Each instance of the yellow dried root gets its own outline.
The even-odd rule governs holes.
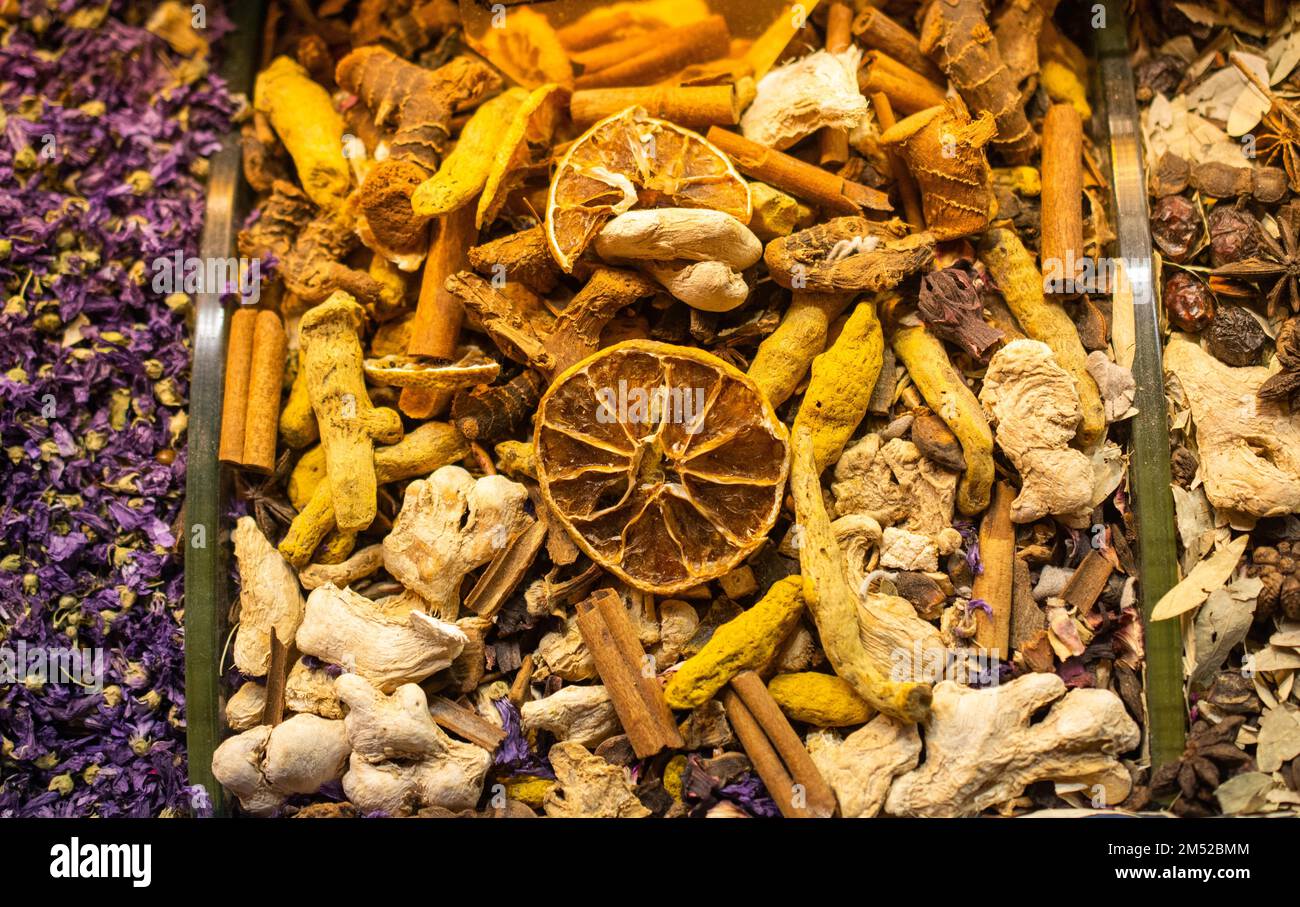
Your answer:
[[[394,443],[402,438],[401,418],[393,409],[373,407],[365,385],[362,349],[359,336],[365,322],[365,312],[355,299],[343,291],[336,291],[323,303],[309,311],[301,320],[300,333],[308,391],[320,432],[331,487],[335,520],[343,531],[359,531],[370,525],[376,513],[377,491],[374,463],[374,440]]]
[[[314,495],[316,488],[326,477],[326,469],[324,451],[321,445],[317,444],[309,449],[301,456],[290,474],[287,485],[287,494],[292,505],[299,511],[303,510]]]
[[[734,619],[718,627],[704,648],[686,661],[671,676],[664,691],[667,704],[674,709],[695,708],[707,702],[735,676],[745,670],[761,670],[774,656],[779,645],[793,629],[803,609],[803,582],[799,576],[791,576],[774,583],[762,600]]]
[[[495,153],[510,127],[514,116],[520,105],[529,95],[523,88],[513,88],[480,106],[465,125],[455,148],[444,160],[435,174],[417,187],[411,197],[411,205],[415,214],[424,217],[435,217],[445,215],[471,202],[483,190],[491,170]]]
[[[1096,383],[1087,368],[1087,356],[1073,321],[1060,303],[1047,300],[1043,291],[1043,278],[1032,257],[1015,232],[1000,228],[987,231],[979,243],[979,256],[1001,291],[1009,308],[1029,338],[1043,342],[1051,349],[1056,362],[1072,376],[1079,395],[1083,418],[1075,438],[1076,445],[1089,449],[1104,436],[1106,429],[1105,409]]]
[[[427,422],[412,431],[395,444],[374,450],[374,474],[379,484],[426,476],[442,466],[457,462],[470,454],[469,444],[454,426],[440,422]],[[297,569],[310,562],[314,553],[336,525],[331,484],[318,478],[309,495],[279,546],[280,553]],[[301,497],[313,476],[312,471],[306,471],[298,480],[297,496]],[[304,456],[298,467],[316,454],[314,449]]]
[[[301,449],[315,443],[319,438],[319,429],[311,403],[306,376],[303,353],[300,348],[297,355],[297,369],[289,394],[279,417],[279,434],[284,443],[292,449]],[[323,452],[320,459],[323,466]]]
[[[791,302],[776,330],[760,344],[747,374],[765,394],[773,407],[779,407],[792,396],[816,356],[824,350],[830,322],[840,315],[854,297],[852,293],[838,294],[793,291]]]
[[[858,304],[848,319],[835,343],[812,361],[811,379],[795,420],[794,429],[810,429],[818,473],[837,460],[866,412],[883,363],[883,331],[876,315],[874,298]]]
[[[932,695],[929,684],[889,680],[889,666],[875,664],[863,645],[859,625],[857,596],[846,576],[844,561],[832,531],[815,462],[812,433],[806,426],[793,431],[793,455],[791,486],[799,528],[799,550],[805,602],[814,618],[823,648],[832,667],[869,705],[900,721],[917,722],[928,716]]]
[[[904,326],[895,331],[892,342],[895,353],[905,366],[914,383],[931,409],[940,416],[961,444],[966,467],[958,486],[957,505],[963,514],[976,515],[988,506],[994,474],[992,432],[980,404],[951,362],[941,341],[922,326]]]
[[[315,204],[329,210],[340,208],[349,192],[350,176],[347,162],[343,155],[343,119],[333,106],[329,93],[309,76],[305,68],[289,57],[279,56],[257,76],[254,89],[254,110],[266,115],[293,160],[303,189]]]
[[[804,672],[778,675],[769,681],[768,690],[783,712],[792,720],[820,727],[844,727],[866,723],[876,711],[857,694],[849,683],[837,676],[818,672]]]

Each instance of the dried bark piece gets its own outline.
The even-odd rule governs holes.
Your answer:
[[[1189,402],[1201,461],[1201,473],[1209,500],[1216,508],[1259,517],[1279,516],[1300,511],[1300,413],[1288,413],[1275,403],[1256,399],[1260,389],[1271,376],[1265,367],[1232,368],[1224,365],[1184,335],[1174,335],[1166,347],[1165,367],[1181,384]]]
[[[773,278],[780,286],[801,290],[834,292],[890,289],[909,275],[926,267],[933,259],[935,237],[928,233],[910,234],[907,224],[897,219],[884,222],[851,216],[836,218],[770,242],[763,255]]]
[[[624,770],[592,754],[576,742],[561,742],[552,747],[548,755],[556,777],[556,786],[545,794],[543,808],[547,816],[562,818],[642,818],[653,815],[636,796]]]
[[[240,599],[239,624],[236,630],[233,648],[234,663],[243,675],[260,678],[267,674],[271,658],[271,634],[273,630],[278,638],[288,640],[293,638],[303,618],[304,603],[297,579],[288,563],[264,536],[252,517],[245,516],[238,519],[232,535],[240,578]]]
[[[806,736],[806,746],[815,764],[835,793],[843,818],[872,818],[878,815],[896,778],[914,769],[920,760],[921,738],[916,724],[903,723],[880,714],[863,727],[842,739],[834,731],[817,731]]]
[[[507,235],[469,249],[468,258],[475,271],[488,276],[504,275],[507,280],[518,280],[535,293],[546,295],[556,287],[560,272],[547,245],[544,228],[539,225],[530,229]]]
[[[1019,797],[1029,785],[1039,781],[1072,779],[1110,770],[1119,765],[1118,757],[1137,746],[1141,733],[1116,695],[1104,689],[1076,689],[1067,693],[1065,683],[1057,675],[1036,673],[1022,676],[999,686],[976,690],[947,680],[937,685],[931,717],[923,728],[926,758],[919,768],[895,780],[884,807],[890,815],[934,817],[973,816],[990,807]],[[1036,713],[1050,705],[1050,710],[1040,721],[1032,721]]]

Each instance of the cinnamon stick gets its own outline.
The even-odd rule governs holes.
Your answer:
[[[724,16],[715,15],[695,23],[652,33],[602,48],[603,54],[592,51],[580,55],[579,62],[586,59],[586,71],[575,80],[575,90],[655,83],[690,65],[714,60],[727,55],[730,51],[731,37]]]
[[[843,178],[779,151],[773,150],[737,134],[714,126],[708,132],[707,139],[730,157],[740,170],[751,177],[810,202],[836,215],[859,215],[863,209],[885,212],[893,210],[885,194],[869,187]]]
[[[428,698],[429,712],[435,723],[444,729],[491,752],[495,750],[505,738],[505,732],[473,712],[445,697],[436,695]]]
[[[851,26],[853,19],[853,11],[846,3],[835,2],[828,9],[825,40],[825,50],[830,53],[841,53],[849,48],[851,40]],[[819,133],[819,162],[822,167],[837,168],[849,161],[848,131],[842,127],[826,127]]]
[[[241,462],[246,468],[267,474],[273,471],[276,459],[276,446],[279,427],[280,401],[286,364],[287,338],[281,318],[275,311],[263,310],[257,314],[250,362],[249,383],[244,421],[244,441]]]
[[[652,660],[647,656],[639,641],[627,611],[616,593],[604,590],[607,594],[596,593],[587,600],[594,603],[625,662],[636,667],[635,675],[640,694],[650,712],[665,746],[678,749],[684,745],[677,725],[663,695],[662,688],[657,679]]]
[[[287,643],[280,640],[273,627],[270,632],[270,660],[265,683],[265,702],[261,723],[274,726],[280,724],[284,717],[287,680],[291,665],[296,658],[296,651],[292,640]]]
[[[932,82],[942,85],[946,85],[946,78],[940,69],[921,51],[918,38],[878,9],[867,8],[852,22],[852,31],[862,45],[869,49],[881,51]]]
[[[238,465],[243,459],[245,420],[248,398],[250,372],[257,315],[256,310],[240,307],[232,314],[228,340],[224,383],[222,421],[219,448],[219,461]]]
[[[880,51],[873,51],[867,54],[867,62],[859,73],[859,87],[864,94],[880,92],[889,97],[892,107],[907,116],[945,103],[945,89]]]
[[[459,298],[444,288],[446,277],[468,267],[468,249],[477,242],[477,229],[475,225],[477,202],[471,202],[440,218],[437,235],[431,244],[423,269],[420,291],[407,350],[410,355],[454,359],[464,316],[463,305]],[[403,413],[412,418],[430,418],[448,405],[451,393],[409,387],[403,389],[398,404]]]
[[[1090,610],[1105,589],[1108,581],[1114,570],[1114,565],[1103,555],[1095,549],[1088,553],[1069,579],[1061,596],[1066,603],[1072,606],[1082,615]]]
[[[925,222],[919,189],[905,160],[893,147],[887,147],[886,152],[896,184],[900,201],[903,206],[907,222],[919,230],[925,230]],[[872,108],[876,114],[879,128],[882,133],[895,125],[896,121],[888,96],[881,92],[871,94]]]
[[[570,24],[556,30],[556,37],[564,48],[572,53],[579,52],[609,41],[611,37],[623,29],[633,25],[635,21],[630,11],[622,10],[598,16],[593,12]]]
[[[1083,143],[1082,120],[1078,111],[1070,104],[1055,104],[1049,108],[1044,119],[1042,149],[1041,239],[1040,246],[1045,292],[1061,292],[1068,288],[1073,296],[1073,288],[1081,269],[1084,251],[1083,242],[1082,203],[1083,194],[1082,171]]]
[[[976,611],[976,644],[1003,659],[1009,658],[1010,630],[1012,610],[1012,593],[1014,580],[1015,528],[1011,521],[1010,508],[1015,494],[1006,482],[997,482],[994,487],[990,506],[982,521],[979,534],[980,554],[983,572],[974,578],[971,597],[985,601],[992,610],[992,617],[982,611]]]
[[[740,108],[739,99],[732,84],[703,86],[650,86],[619,88],[599,88],[576,91],[571,97],[570,112],[574,125],[587,126],[632,106],[643,107],[650,116],[667,119],[687,128],[702,128],[713,125],[734,125],[739,122]]]
[[[546,537],[548,524],[539,519],[517,536],[495,556],[464,600],[464,607],[485,618],[493,618],[511,594],[519,584],[536,558]]]
[[[528,701],[529,688],[535,667],[532,654],[525,654],[522,659],[521,664],[509,688],[508,698],[518,709],[524,702]]]

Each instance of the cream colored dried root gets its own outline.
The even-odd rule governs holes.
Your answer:
[[[290,670],[285,686],[285,707],[293,712],[315,714],[325,718],[340,719],[344,717],[341,703],[334,689],[334,678],[322,667],[311,668],[300,658]]]
[[[836,795],[841,815],[846,818],[874,818],[883,806],[891,784],[896,777],[915,768],[920,759],[921,739],[915,724],[905,724],[883,715],[877,715],[864,726],[843,738],[834,730],[813,731],[804,740],[813,761]]]
[[[996,440],[1020,475],[1023,487],[1011,506],[1011,519],[1018,523],[1032,522],[1048,515],[1060,517],[1068,526],[1085,525],[1092,509],[1093,471],[1090,458],[1069,445],[1083,416],[1073,377],[1054,360],[1051,349],[1039,340],[1014,340],[995,353],[987,370],[979,399],[996,430]]]
[[[959,474],[941,467],[923,455],[913,442],[896,437],[885,443],[879,434],[868,434],[845,451],[836,465],[832,486],[836,513],[841,517],[856,514],[868,515],[882,526],[896,526],[937,539],[942,530],[950,528]]]
[[[271,648],[271,629],[275,630],[277,638],[286,642],[293,639],[304,613],[303,597],[296,576],[288,563],[263,535],[252,517],[245,516],[238,519],[232,535],[240,578],[240,618],[233,645],[234,663],[243,675],[254,677],[264,677],[269,669]]]
[[[325,784],[340,777],[348,757],[349,746],[343,722],[324,719],[313,715],[296,715],[276,726],[262,725],[226,739],[213,754],[212,771],[215,778],[239,799],[241,806],[252,814],[261,816],[273,814],[291,794],[314,794]]]
[[[402,507],[383,545],[385,568],[409,590],[424,600],[432,613],[445,620],[455,620],[460,610],[459,588],[465,575],[483,565],[535,521],[525,510],[528,499],[526,487],[497,474],[476,479],[459,466],[443,466],[424,481],[414,481],[407,487]]]
[[[307,601],[305,616],[295,640],[300,651],[359,674],[386,692],[406,683],[418,682],[451,664],[468,642],[465,633],[455,625],[435,618],[413,607],[411,599],[404,595],[374,602],[349,589],[342,590],[328,583],[312,592]]]
[[[636,797],[628,774],[624,769],[594,755],[577,743],[563,742],[553,745],[548,755],[556,777],[556,786],[545,794],[543,808],[547,816],[563,818],[644,818],[652,814]]]
[[[1103,689],[1078,689],[1067,692],[1064,682],[1055,674],[1031,673],[999,686],[976,690],[948,680],[935,686],[932,712],[924,727],[925,763],[894,781],[885,804],[886,813],[899,816],[948,817],[974,816],[986,809],[1018,797],[1030,784],[1046,780],[1070,780],[1112,770],[1120,756],[1138,746],[1140,731],[1116,695]],[[1042,720],[1030,723],[1036,713],[1050,704],[1052,708]]]
[[[344,723],[353,752],[343,782],[344,791],[351,802],[364,811],[383,811],[393,816],[431,806],[454,810],[471,809],[477,804],[492,757],[486,749],[450,739],[433,721],[424,692],[414,684],[405,684],[387,697],[360,676],[346,673],[336,680],[336,689],[349,710]]]
[[[1219,510],[1256,517],[1270,517],[1300,512],[1300,411],[1289,412],[1282,406],[1257,399],[1258,388],[1272,373],[1265,367],[1229,367],[1201,349],[1197,342],[1176,333],[1165,348],[1165,371],[1177,378],[1189,403],[1201,465],[1199,470],[1209,502]]]
[[[627,261],[662,261],[677,259],[699,262],[711,261],[722,262],[737,272],[753,266],[763,254],[763,245],[748,228],[732,215],[711,209],[652,208],[629,211],[608,222],[597,236],[595,246],[598,256],[612,263]]]
[[[379,544],[373,544],[357,550],[343,562],[336,564],[312,564],[299,571],[299,580],[304,588],[311,591],[328,582],[340,588],[344,588],[359,580],[370,576],[383,566],[383,547]]]
[[[523,731],[528,736],[537,731],[546,731],[554,735],[557,740],[574,742],[592,749],[604,740],[621,732],[621,726],[610,697],[604,685],[584,686],[573,685],[565,687],[548,696],[524,703],[520,709]]]
[[[597,676],[594,660],[582,637],[575,617],[567,617],[559,630],[549,632],[541,637],[536,648],[534,680],[543,681],[553,674],[569,682],[588,680]]]
[[[644,269],[677,299],[701,311],[726,312],[737,308],[747,300],[750,289],[742,275],[722,261],[693,262],[681,260],[663,262],[643,262]]]
[[[263,684],[250,681],[244,683],[227,701],[225,711],[226,723],[230,730],[240,732],[256,727],[261,723],[266,703],[266,690]]]
[[[745,137],[762,145],[781,150],[788,148],[821,127],[838,127],[853,130],[868,119],[868,105],[858,88],[857,70],[862,58],[859,48],[852,47],[841,53],[815,52],[789,64],[773,69],[758,82],[756,96],[741,119],[741,130]]]

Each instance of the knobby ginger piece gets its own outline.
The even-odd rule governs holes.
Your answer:
[[[777,150],[787,149],[822,127],[836,127],[853,130],[868,117],[867,103],[858,88],[857,70],[861,60],[861,51],[854,46],[844,52],[832,54],[822,50],[772,70],[758,82],[756,96],[741,119],[741,131],[746,138]]]
[[[978,690],[947,680],[936,685],[930,718],[923,727],[926,762],[893,782],[884,810],[895,816],[938,817],[974,816],[987,808],[1019,797],[1028,786],[1041,780],[1064,781],[1108,771],[1118,765],[1118,757],[1137,747],[1141,733],[1117,695],[1105,689],[1076,689],[1066,693],[1065,683],[1054,673],[1031,673],[997,686]],[[1033,721],[1034,715],[1050,704],[1052,708],[1042,720]]]
[[[285,709],[298,713],[309,713],[332,719],[343,719],[342,705],[334,689],[334,679],[324,667],[309,668],[303,659],[298,659],[290,671],[285,683]]]
[[[343,722],[324,719],[314,715],[296,715],[276,726],[262,725],[226,739],[213,754],[212,771],[215,778],[239,799],[242,808],[256,816],[273,815],[289,796],[295,794],[314,794],[324,785],[341,777],[348,756],[349,746]]]
[[[738,272],[757,263],[763,252],[762,242],[743,224],[729,213],[710,209],[654,208],[629,211],[610,220],[597,235],[595,246],[598,255],[607,261],[616,262],[623,260],[648,261],[677,259],[722,262]]]
[[[432,613],[445,620],[455,620],[460,609],[459,588],[466,574],[486,564],[497,552],[505,548],[512,539],[535,522],[525,509],[529,498],[526,487],[497,474],[476,479],[459,466],[443,466],[426,479],[408,484],[400,513],[383,543],[384,567],[408,589],[423,598]]]
[[[548,755],[556,776],[556,786],[546,793],[543,805],[546,816],[564,818],[644,818],[653,814],[636,797],[625,769],[594,755],[577,743],[564,742],[553,745]]]
[[[304,603],[297,579],[291,567],[265,537],[252,517],[245,516],[238,519],[232,535],[240,577],[240,616],[233,646],[234,663],[243,675],[260,678],[266,675],[270,664],[272,628],[279,640],[286,643],[293,639],[304,614]]]
[[[957,473],[943,468],[925,456],[913,442],[900,438],[895,438],[883,443],[879,434],[872,433],[846,449],[836,464],[832,486],[838,515],[863,514],[871,517],[883,526],[896,525],[903,529],[935,538],[951,524],[957,488]]]
[[[1189,403],[1201,464],[1199,472],[1209,501],[1219,510],[1252,517],[1272,517],[1300,512],[1300,411],[1290,411],[1282,404],[1257,399],[1258,388],[1273,374],[1265,367],[1230,367],[1202,349],[1196,341],[1175,333],[1165,349],[1164,369],[1179,381]]]
[[[814,731],[805,738],[806,746],[817,768],[835,793],[843,818],[872,818],[879,814],[895,778],[914,769],[920,760],[921,740],[917,725],[903,723],[880,714],[861,728],[842,739],[833,731]]]
[[[1078,395],[1072,377],[1056,363],[1051,349],[1043,342],[1027,339],[1011,341],[992,357],[979,397],[996,429],[996,441],[1019,472],[1023,487],[1011,506],[1011,519],[1021,524],[1052,515],[1077,528],[1086,524],[1092,508],[1093,469],[1089,456],[1069,446],[1082,416]]]
[[[520,709],[523,731],[530,736],[537,731],[548,731],[559,741],[570,741],[594,749],[598,744],[623,731],[613,703],[604,685],[587,686],[571,685],[545,697],[524,703]]]
[[[261,722],[266,703],[266,687],[260,683],[247,681],[227,700],[225,711],[226,723],[230,730],[237,732],[245,731],[258,726]]]

